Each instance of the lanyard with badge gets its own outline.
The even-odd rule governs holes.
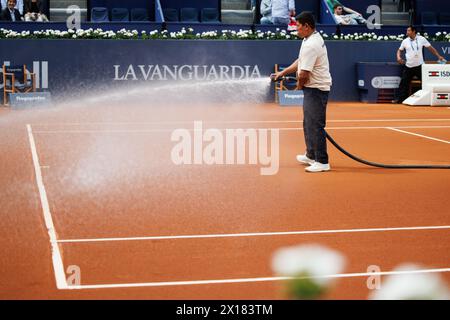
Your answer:
[[[415,48],[413,44],[414,44],[413,40],[410,38],[411,47],[414,53],[414,58],[417,59],[419,58],[419,46],[417,36],[415,40],[417,48]]]

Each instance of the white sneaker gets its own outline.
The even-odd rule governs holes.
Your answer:
[[[328,171],[331,169],[329,164],[323,164],[318,162],[314,162],[313,164],[306,168],[305,167],[305,171],[310,172],[321,172]]]
[[[311,159],[306,156],[306,154],[304,155],[297,155],[296,158],[297,161],[303,164],[310,165],[314,164],[315,162],[315,160]]]

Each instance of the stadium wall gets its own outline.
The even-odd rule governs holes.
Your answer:
[[[287,64],[296,59],[300,45],[300,41],[258,41],[182,40],[0,40],[0,62],[8,61],[12,64],[26,64],[38,72],[40,87],[51,91],[54,96],[71,94],[75,96],[84,91],[90,91],[101,88],[132,86],[140,82],[160,81],[173,82],[175,78],[182,80],[188,79],[190,74],[199,71],[199,77],[203,77],[205,72],[212,76],[208,80],[233,78],[238,80],[241,76],[264,77],[273,72],[274,64]],[[356,75],[356,62],[394,62],[399,42],[382,41],[378,42],[350,41],[327,41],[333,84],[330,99],[337,101],[357,101],[359,97]],[[432,44],[446,59],[450,61],[450,44],[446,41]],[[435,59],[426,49],[426,58],[431,60]]]

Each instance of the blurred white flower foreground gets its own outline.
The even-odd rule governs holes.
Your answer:
[[[319,298],[329,290],[335,279],[329,276],[341,273],[344,269],[346,262],[345,257],[339,252],[317,244],[309,244],[290,247],[281,248],[274,253],[272,264],[273,271],[280,276],[291,277],[295,278],[287,282],[288,295],[295,299],[315,299]]]
[[[393,272],[406,272],[403,274],[396,274],[387,276],[382,282],[380,289],[375,291],[371,294],[370,299],[379,300],[446,300],[450,299],[450,293],[445,282],[438,273],[415,273],[414,271],[426,269],[425,267],[418,265],[409,263],[407,264],[403,264],[394,269]]]

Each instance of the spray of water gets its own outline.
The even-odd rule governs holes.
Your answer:
[[[270,91],[270,78],[231,80],[201,82],[191,81],[164,83],[150,83],[138,84],[131,87],[114,88],[88,93],[80,93],[57,97],[52,107],[23,110],[1,110],[0,115],[0,128],[15,128],[24,132],[25,124],[30,122],[36,132],[38,147],[46,145],[45,150],[58,155],[58,166],[48,169],[58,176],[62,187],[61,194],[73,195],[89,193],[93,200],[97,195],[104,198],[104,189],[118,184],[135,186],[137,180],[142,178],[144,168],[152,172],[145,172],[149,179],[164,179],[173,174],[170,161],[170,131],[164,136],[159,135],[158,140],[153,136],[141,137],[150,141],[147,145],[141,145],[142,148],[150,148],[156,153],[164,153],[168,158],[144,159],[148,156],[129,141],[135,138],[131,135],[116,136],[106,133],[98,133],[73,135],[62,132],[55,134],[38,133],[45,130],[96,129],[100,127],[89,126],[89,123],[104,124],[115,122],[156,122],[162,120],[183,121],[202,120],[208,117],[235,119],[239,119],[243,107],[265,102]],[[77,148],[77,153],[64,154],[65,143]],[[68,126],[64,123],[77,123],[81,126]],[[196,114],[194,120],[191,111],[195,109]]]
[[[270,82],[269,78],[258,78],[256,79],[230,80],[204,81],[180,81],[168,83],[144,84],[122,89],[115,89],[105,92],[97,92],[83,99],[75,101],[70,101],[64,105],[82,104],[92,106],[92,105],[115,104],[125,103],[128,105],[138,105],[143,104],[147,106],[180,103],[184,105],[191,105],[200,103],[205,104],[223,104],[232,105],[238,103],[247,103],[252,104],[264,102],[269,92]]]

